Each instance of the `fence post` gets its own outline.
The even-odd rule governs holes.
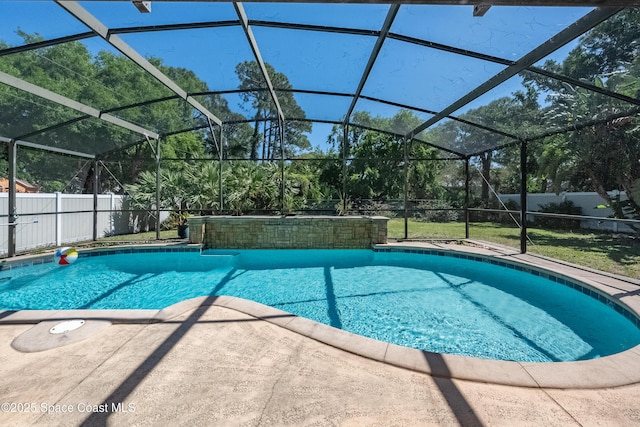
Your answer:
[[[61,246],[62,244],[62,192],[55,192],[55,208],[56,218],[55,222],[56,238],[56,246]]]
[[[115,233],[115,213],[114,213],[116,209],[115,204],[115,194],[112,192],[109,193],[110,197],[110,206],[109,210],[110,228],[110,235],[114,235]]]

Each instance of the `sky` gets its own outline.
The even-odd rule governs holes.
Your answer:
[[[471,6],[402,5],[395,19],[390,32],[512,60],[516,60],[591,10],[587,8],[491,7],[484,17],[473,17]],[[451,53],[388,39],[384,44],[363,90],[363,95],[439,111],[502,70],[504,66]],[[287,76],[294,88],[301,89],[351,93],[355,92],[376,40],[373,36],[339,34],[252,26],[263,60]],[[191,69],[213,90],[233,90],[240,84],[234,70],[237,63],[255,60],[240,26],[129,34],[121,35],[122,39],[143,55],[161,57],[166,65]],[[382,27],[389,5],[350,4],[245,3],[244,8],[249,19],[378,30]],[[109,28],[211,21],[237,20],[237,16],[231,3],[214,3],[204,2],[182,3],[152,2],[152,13],[142,14],[129,2],[105,2],[91,1],[80,4]],[[37,32],[46,39],[88,31],[85,27],[53,2],[19,1],[1,1],[0,6],[0,39],[12,45],[23,44],[15,32],[19,28],[28,33]],[[309,118],[320,120],[341,120],[350,105],[350,98],[296,94],[296,100]],[[521,80],[516,77],[480,98],[458,113],[487,103],[521,88]],[[374,116],[392,117],[399,108],[360,99],[354,111],[367,110]],[[309,139],[313,146],[323,146],[332,126],[315,123]],[[91,52],[113,49],[100,38],[83,41]],[[231,109],[245,114],[238,96],[225,96]],[[576,43],[561,49],[550,57],[561,61]],[[421,119],[427,120],[430,115],[415,112]]]

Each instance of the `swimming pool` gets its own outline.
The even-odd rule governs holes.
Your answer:
[[[640,331],[632,321],[601,301],[574,288],[580,286],[561,279],[552,280],[500,265],[460,258],[402,251],[338,250],[256,250],[193,252],[166,252],[159,249],[153,251],[101,252],[82,255],[74,265],[64,267],[51,263],[0,271],[0,310],[54,309],[159,309],[187,299],[205,295],[231,295],[251,300],[367,337],[428,351],[502,360],[531,361],[565,361],[590,359],[621,352],[640,343]]]

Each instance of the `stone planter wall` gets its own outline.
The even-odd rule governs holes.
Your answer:
[[[387,243],[387,217],[371,217],[353,216],[337,217],[317,216],[313,217],[305,216],[278,217],[274,216],[212,216],[210,217],[192,217],[188,218],[190,233],[190,243],[202,243],[204,248],[251,249],[367,249],[373,245]]]

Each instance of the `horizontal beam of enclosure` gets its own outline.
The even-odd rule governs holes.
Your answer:
[[[553,213],[534,211],[526,211],[527,215],[557,218],[577,220],[592,220],[614,222],[640,225],[640,220],[621,218],[614,218],[593,216]],[[475,212],[498,213],[502,214],[506,213],[513,214],[520,214],[521,210],[508,210],[492,209],[470,208],[469,211]]]
[[[15,140],[17,145],[40,150],[79,157],[93,159],[96,157],[91,154],[85,153],[54,147],[43,145],[21,140]],[[8,143],[14,140],[10,138],[0,136],[0,142]]]

